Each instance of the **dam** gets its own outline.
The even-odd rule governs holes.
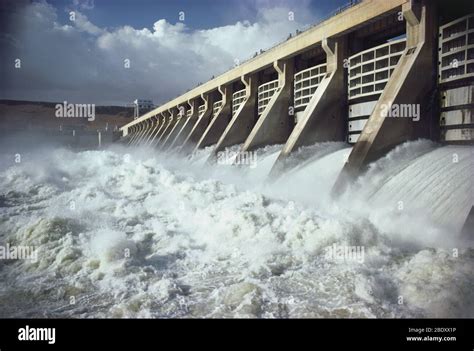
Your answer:
[[[94,120],[55,117],[55,102],[6,102],[0,111],[7,111],[0,147],[0,257],[0,318],[474,318],[474,211],[473,78],[474,10],[465,1],[355,0],[301,32],[295,30],[309,21],[298,16],[305,8],[312,18],[335,7],[335,1],[316,1],[294,8],[289,3],[253,1],[255,8],[279,22],[245,16],[251,26],[243,28],[253,42],[267,28],[289,38],[228,70],[218,63],[230,62],[243,37],[229,37],[228,23],[240,29],[242,16],[216,23],[215,13],[226,15],[243,5],[239,1],[215,2],[216,12],[195,4],[186,9],[186,24],[176,22],[175,13],[167,14],[168,2],[116,3],[96,2],[97,12],[128,26],[109,29],[109,21],[82,18],[76,26],[62,15],[66,7],[31,1],[25,5],[22,32],[12,38],[28,47],[22,33],[32,39],[39,31],[58,34],[32,47],[34,58],[47,58],[54,70],[48,77],[57,82],[41,89],[59,101],[93,103],[87,96],[103,101]],[[207,32],[232,44],[232,51],[208,52],[219,47],[201,41],[203,27],[190,21],[198,13],[206,17]],[[181,38],[172,56],[167,40],[178,28],[185,39],[191,33],[194,49],[207,55],[172,57],[184,51]],[[110,97],[130,100],[131,91],[148,112],[106,105]],[[60,83],[65,71],[87,77],[91,71],[98,75],[65,91]],[[55,56],[69,51],[74,55],[86,50],[91,61],[68,60],[65,67]],[[124,50],[143,60],[124,70],[120,57]],[[15,79],[27,78],[27,85],[44,84],[26,70],[15,70]],[[205,82],[167,102],[158,96],[174,96],[190,82]],[[74,50],[71,42],[56,39],[77,37],[80,50]],[[296,23],[286,24],[288,11],[295,11]],[[48,52],[47,42],[67,48]],[[47,73],[47,67],[37,65],[34,73]],[[11,131],[22,123],[32,130]],[[104,38],[110,45],[119,51],[104,50]],[[25,69],[36,61],[23,57]],[[177,63],[162,76],[167,62]],[[124,33],[132,45],[123,48]],[[143,11],[135,17],[128,6]],[[82,100],[73,99],[75,93],[85,94]],[[100,69],[103,64],[119,70]],[[202,77],[216,75],[206,83]]]
[[[241,164],[248,153],[272,146],[275,154],[266,164],[269,179],[276,179],[296,166],[289,156],[306,147],[329,142],[341,142],[348,150],[346,158],[331,187],[332,196],[338,196],[368,169],[369,165],[404,143],[421,139],[431,140],[447,150],[451,144],[472,157],[474,136],[474,10],[459,2],[459,6],[441,1],[389,0],[366,0],[353,2],[331,17],[240,64],[213,79],[150,111],[122,127],[120,142],[130,146],[147,146],[159,153],[189,156],[207,148],[206,164],[218,163],[232,148],[234,156],[228,163]],[[467,217],[473,203],[473,199],[459,215]],[[469,169],[473,171],[474,161],[468,157]],[[467,191],[474,197],[471,186]],[[460,155],[453,151],[454,158]]]

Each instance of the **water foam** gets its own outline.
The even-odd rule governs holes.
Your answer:
[[[213,148],[208,148],[188,159],[158,155],[150,150],[119,149],[76,152],[59,149],[29,154],[25,162],[7,167],[0,172],[0,183],[4,192],[0,215],[0,242],[36,246],[39,252],[37,262],[26,261],[0,262],[0,278],[5,282],[0,289],[0,316],[158,317],[379,317],[474,316],[472,280],[474,254],[472,249],[460,246],[455,239],[445,242],[442,236],[455,236],[445,230],[458,227],[463,213],[453,214],[467,202],[469,148],[437,146],[423,141],[406,144],[375,164],[340,201],[330,200],[328,193],[350,150],[339,142],[313,146],[308,160],[273,184],[263,181],[278,153],[278,146],[258,151],[259,161],[257,169],[219,165],[203,166]],[[332,245],[365,247],[364,262],[326,259],[325,250]],[[392,207],[401,197],[410,210],[397,214]],[[448,167],[447,162],[452,153],[458,153],[459,163]],[[421,216],[416,201],[431,203]],[[447,181],[436,172],[449,176],[454,188],[444,187]]]

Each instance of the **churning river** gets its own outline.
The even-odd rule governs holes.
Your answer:
[[[376,163],[335,201],[329,194],[351,148],[342,143],[324,143],[304,148],[292,156],[293,169],[277,180],[268,181],[266,177],[282,146],[258,149],[253,167],[205,164],[212,148],[207,148],[192,157],[164,156],[151,149],[115,147],[97,151],[72,151],[65,148],[41,146],[20,152],[3,151],[0,162],[0,247],[34,247],[37,259],[0,259],[0,317],[252,317],[275,318],[300,317],[474,317],[474,248],[459,235],[473,201],[473,147],[441,146],[428,141],[416,141],[401,145]],[[349,255],[347,249],[356,248],[357,255]]]

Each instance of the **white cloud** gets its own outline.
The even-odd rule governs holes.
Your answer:
[[[95,5],[94,0],[73,0],[73,4],[74,6],[83,10],[90,10],[94,9]]]
[[[84,14],[76,11],[76,21],[65,24],[58,23],[57,9],[45,3],[34,3],[29,5],[19,14],[18,23],[24,23],[15,36],[20,44],[19,50],[10,50],[9,58],[20,57],[23,63],[21,70],[9,69],[6,73],[6,87],[2,91],[2,98],[88,102],[104,104],[123,103],[139,98],[151,98],[157,103],[164,102],[209,79],[212,75],[216,76],[231,67],[236,59],[242,60],[250,57],[261,48],[265,49],[281,40],[311,20],[306,9],[300,9],[301,18],[295,17],[295,21],[288,21],[289,7],[266,7],[261,9],[254,24],[247,21],[205,30],[191,30],[182,22],[173,24],[159,18],[151,28],[136,29],[129,26],[111,29],[102,28],[90,22]],[[76,2],[77,6],[93,6],[93,2]],[[124,59],[130,59],[131,69],[124,68]]]
[[[96,26],[89,21],[86,16],[80,13],[76,13],[74,23],[76,28],[80,31],[81,31],[85,32],[89,34],[96,35],[104,34],[105,32],[106,31]]]

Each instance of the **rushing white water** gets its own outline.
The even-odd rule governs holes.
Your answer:
[[[270,147],[257,151],[258,167],[211,165],[206,163],[212,148],[206,148],[189,158],[167,157],[149,149],[115,149],[100,151],[73,152],[65,149],[43,149],[23,154],[21,163],[14,163],[14,154],[2,155],[0,182],[3,195],[0,199],[0,243],[37,247],[38,260],[0,260],[0,317],[270,317],[474,317],[474,290],[473,284],[474,250],[457,235],[472,203],[472,147],[440,147],[426,140],[404,144],[376,163],[337,201],[328,196],[350,150],[341,143],[325,143],[306,148],[294,156],[294,168],[276,181],[267,183],[266,178],[281,146]],[[364,256],[356,260],[327,257],[327,249],[335,246],[364,248]]]

